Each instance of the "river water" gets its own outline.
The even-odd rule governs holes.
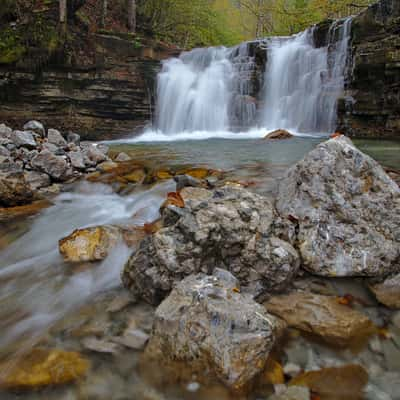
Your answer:
[[[66,187],[64,192],[52,200],[52,205],[33,216],[13,219],[1,224],[0,233],[0,361],[22,357],[35,346],[80,351],[92,362],[88,376],[74,385],[21,393],[0,391],[0,399],[92,400],[201,400],[266,399],[272,392],[272,386],[259,384],[246,396],[233,395],[215,381],[201,386],[195,376],[188,376],[183,367],[171,372],[143,361],[141,352],[123,349],[112,355],[89,351],[82,340],[89,333],[100,338],[118,336],[126,326],[135,325],[149,334],[154,310],[143,304],[127,304],[118,311],[109,311],[109,303],[123,301],[125,294],[121,286],[120,273],[132,250],[121,244],[99,265],[79,265],[73,268],[63,262],[58,252],[58,241],[77,228],[107,224],[125,224],[141,226],[156,219],[167,193],[176,190],[172,179],[151,185],[140,185],[129,195],[119,195],[108,185],[90,183],[85,181]],[[280,179],[287,169],[327,137],[335,127],[337,99],[344,87],[351,19],[332,24],[328,47],[316,49],[312,42],[312,30],[287,38],[268,39],[269,62],[263,80],[265,98],[261,109],[251,100],[252,86],[250,75],[256,63],[247,43],[232,49],[220,48],[198,49],[166,62],[159,76],[157,114],[154,128],[146,130],[141,136],[111,143],[111,153],[126,152],[137,162],[151,169],[174,170],[193,167],[204,167],[223,171],[224,181],[238,181],[260,194],[272,196]],[[365,397],[369,400],[400,400],[400,335],[391,322],[394,314],[378,306],[359,282],[331,281],[330,292],[342,296],[350,291],[365,299],[368,305],[364,310],[378,326],[390,329],[396,342],[383,341],[358,351],[331,349],[303,338],[292,341],[282,350],[287,360],[304,360],[303,369],[313,369],[357,362],[368,370],[370,378]],[[400,142],[385,140],[355,140],[356,145],[387,167],[400,169]],[[266,133],[276,128],[290,129],[295,136],[289,140],[275,141],[261,140]],[[234,126],[246,127],[238,132],[232,130]]]

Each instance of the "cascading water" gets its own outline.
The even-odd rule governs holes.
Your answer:
[[[350,35],[351,18],[334,22],[331,26],[328,36],[328,47],[315,48],[314,41],[314,27],[291,38],[273,38],[268,48],[268,65],[266,71],[265,111],[263,121],[266,127],[272,129],[282,128],[300,132],[330,132],[334,130],[336,124],[337,100],[344,88],[344,80]]]
[[[158,134],[143,135],[137,140],[160,140],[218,137],[256,137],[265,134],[265,129],[286,129],[299,133],[329,133],[336,128],[337,100],[343,92],[352,18],[334,22],[330,28],[327,39],[328,46],[317,48],[314,43],[314,27],[292,37],[269,38],[262,41],[245,43],[230,49],[224,47],[197,49],[183,53],[180,57],[166,60],[158,77],[157,115],[155,124]],[[259,77],[260,61],[255,58],[254,47],[267,49],[267,63],[263,77]],[[261,86],[264,80],[264,96],[260,96],[261,91],[256,86]],[[250,133],[244,134],[249,128],[254,128]],[[235,134],[226,131],[243,131]]]
[[[190,52],[184,53],[178,59],[174,58],[166,61],[158,78],[157,127],[163,132],[167,134],[186,131],[195,131],[224,130],[228,128],[229,121],[228,116],[228,107],[230,95],[230,81],[233,74],[233,67],[228,59],[229,49],[223,47],[219,48],[197,49]]]

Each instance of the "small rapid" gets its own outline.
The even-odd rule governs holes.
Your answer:
[[[87,268],[72,268],[63,262],[58,250],[58,240],[70,234],[74,229],[97,225],[112,224],[119,224],[139,226],[155,220],[159,214],[159,209],[168,192],[175,190],[174,181],[166,181],[147,190],[125,197],[115,194],[109,186],[84,182],[78,185],[73,192],[60,194],[54,201],[54,205],[43,211],[35,217],[27,232],[20,237],[0,253],[1,264],[0,269],[0,326],[2,333],[0,340],[1,352],[23,352],[25,348],[29,349],[53,324],[101,292],[121,286],[120,273],[133,249],[121,243],[113,250],[107,258],[98,265]]]

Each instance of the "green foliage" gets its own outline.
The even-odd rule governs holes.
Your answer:
[[[159,39],[173,43],[185,48],[204,45],[217,45],[221,44],[230,45],[239,42],[241,38],[240,34],[229,26],[226,15],[222,12],[214,7],[214,2],[209,0],[148,0],[140,2],[139,13],[149,20],[151,28]]]

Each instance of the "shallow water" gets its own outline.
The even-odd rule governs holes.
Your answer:
[[[81,351],[92,361],[92,367],[87,378],[75,385],[23,394],[0,392],[0,399],[131,399],[197,399],[238,399],[219,384],[197,385],[196,378],[177,371],[173,377],[160,367],[143,363],[139,352],[125,350],[116,355],[103,355],[85,350],[80,336],[87,325],[105,323],[107,335],[116,336],[133,318],[145,332],[150,332],[152,309],[144,305],[131,305],[116,313],[106,312],[109,302],[121,293],[120,272],[131,251],[121,244],[106,260],[95,267],[70,268],[63,262],[57,251],[58,240],[67,235],[74,229],[93,225],[126,223],[140,225],[153,220],[158,216],[158,210],[167,193],[175,189],[172,180],[152,187],[145,187],[126,197],[115,194],[108,185],[79,183],[54,199],[54,205],[26,220],[2,227],[2,231],[10,234],[9,244],[1,247],[0,260],[0,356],[19,356],[39,342],[46,346]],[[118,143],[111,146],[112,152],[126,151],[137,161],[155,168],[206,167],[225,171],[225,180],[238,180],[249,183],[249,188],[268,195],[274,192],[277,183],[288,167],[300,159],[324,139],[295,137],[288,140],[274,142],[257,139],[211,139],[194,141]],[[359,362],[375,374],[371,379],[368,400],[381,399],[386,400],[400,398],[393,395],[400,386],[400,372],[392,367],[384,352],[376,354],[367,348],[356,357],[353,353],[334,351],[306,341],[301,346],[305,365],[313,368]],[[400,142],[390,141],[356,140],[356,144],[387,167],[400,169]],[[364,311],[370,313],[379,326],[386,326],[392,315],[373,303]],[[245,399],[265,399],[273,388],[260,386]],[[344,289],[339,283],[338,295],[357,288],[352,284]],[[294,341],[286,350],[292,355],[292,347],[299,346],[300,341]],[[400,355],[400,348],[392,351],[392,359]],[[400,333],[393,330],[395,337]]]

